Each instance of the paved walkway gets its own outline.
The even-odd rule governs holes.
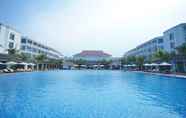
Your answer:
[[[148,72],[140,71],[136,71],[134,72],[139,72],[148,74],[157,75],[169,77],[173,77],[182,78],[186,79],[186,75],[173,74],[169,74],[159,73]]]

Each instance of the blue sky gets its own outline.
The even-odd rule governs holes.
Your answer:
[[[138,1],[134,0],[0,0],[0,22],[11,25],[12,26],[25,35],[38,41],[55,48],[60,51],[65,55],[70,56],[82,50],[103,50],[116,56],[120,56],[130,49],[133,48],[139,44],[152,38],[161,35],[163,31],[177,24],[181,23],[186,22],[186,0],[142,0]]]

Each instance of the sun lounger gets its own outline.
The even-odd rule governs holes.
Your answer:
[[[9,70],[7,69],[3,69],[4,74],[5,73],[9,73]]]

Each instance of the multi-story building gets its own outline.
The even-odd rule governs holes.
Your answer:
[[[160,37],[156,37],[152,39],[151,40],[144,43],[129,51],[125,54],[126,58],[128,56],[142,56],[146,58],[148,58],[152,56],[156,51],[160,49],[164,50],[164,40],[162,36],[158,36]]]
[[[30,55],[31,56],[37,55],[40,54],[45,54],[48,58],[55,59],[59,59],[63,57],[63,55],[59,52],[52,48],[44,45],[28,38],[26,37],[22,37],[22,34],[17,31],[11,27],[0,23],[0,54],[8,54],[8,49],[15,49],[19,51]]]
[[[15,49],[19,50],[20,49],[21,35],[19,32],[9,26],[5,25],[0,23],[0,53],[5,54],[9,53],[8,52],[8,49]]]
[[[86,50],[84,51],[83,51],[79,53],[74,55],[73,58],[75,60],[79,60],[80,59],[85,60],[90,62],[94,62],[104,60],[110,60],[112,56],[109,54],[102,51],[92,50]]]
[[[181,23],[183,24],[180,24],[174,27],[167,30],[163,33],[163,37],[165,41],[164,46],[165,51],[169,52],[169,53],[176,50],[175,49],[175,48],[183,44],[184,43],[186,43],[186,23]]]
[[[176,51],[176,49],[175,48],[183,44],[184,43],[186,43],[186,23],[183,23],[167,30],[163,33],[163,36],[157,37],[151,40],[144,43],[145,44],[140,45],[133,49],[127,52],[124,56],[143,56],[147,58],[152,56],[156,51],[160,49],[165,51],[169,53],[173,52],[171,51]]]
[[[21,40],[21,49],[20,49],[22,53],[24,53],[30,55],[32,57],[37,55],[42,54],[46,55],[48,58],[53,59],[59,59],[63,57],[63,55],[59,52],[52,48],[44,45],[31,39],[27,37],[22,37]]]

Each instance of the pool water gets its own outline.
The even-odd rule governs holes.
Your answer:
[[[65,71],[34,72],[32,73],[18,73],[6,75],[0,75],[0,118],[186,118],[186,79],[182,79],[159,76],[132,72],[114,71],[81,70],[79,71],[75,70]]]

